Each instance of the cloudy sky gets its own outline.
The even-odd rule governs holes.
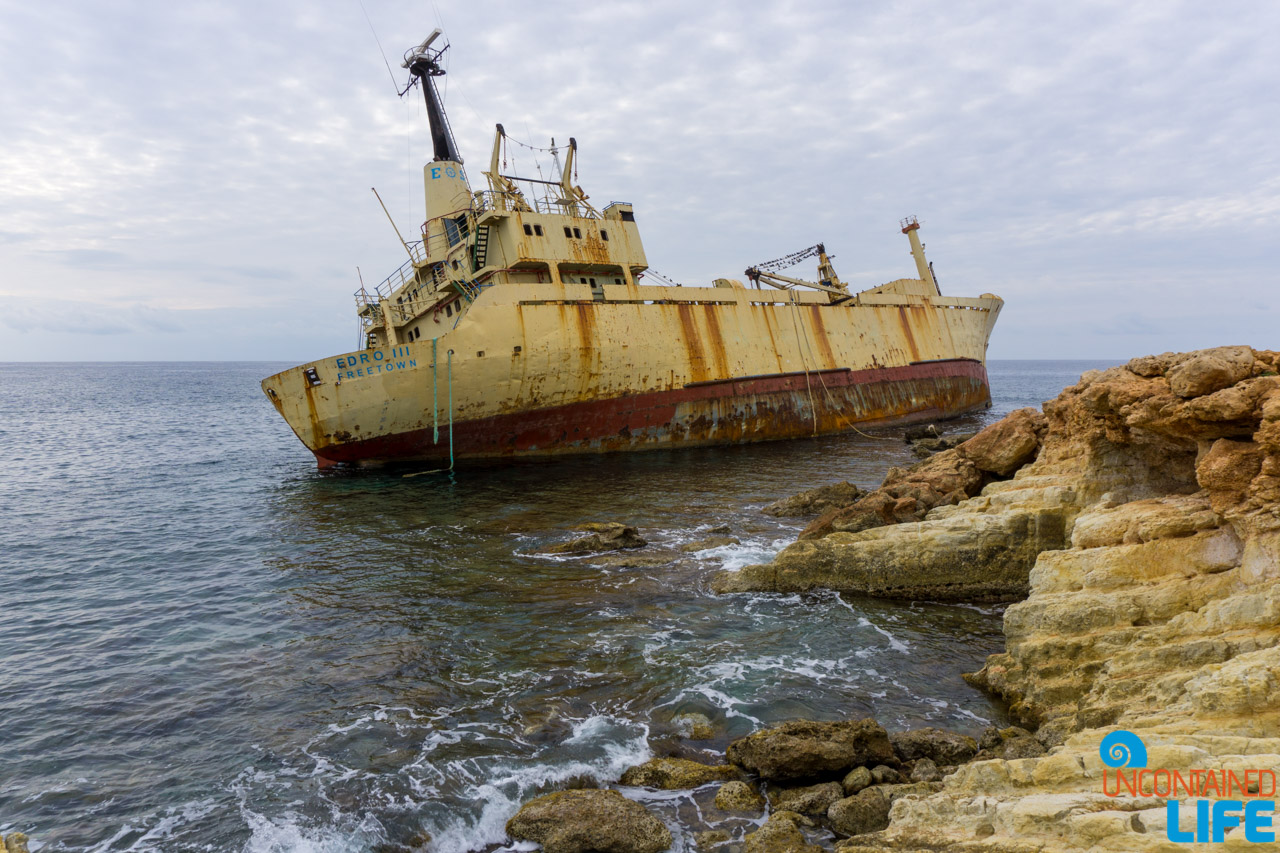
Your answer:
[[[702,283],[823,240],[841,275],[860,288],[914,273],[898,219],[915,214],[945,294],[995,292],[1008,302],[991,344],[991,358],[1108,358],[1233,343],[1280,348],[1280,45],[1280,4],[1268,2],[691,2],[510,3],[390,0],[213,0],[197,3],[0,0],[0,360],[309,360],[355,348],[357,267],[371,284],[398,267],[403,252],[369,189],[377,186],[404,231],[422,221],[421,167],[431,154],[420,98],[398,99],[374,34],[401,82],[400,55],[440,24],[452,43],[445,103],[472,176],[478,179],[496,121],[524,141],[579,140],[579,181],[595,201],[632,201],[652,266],[685,284]],[[514,164],[523,174],[551,166],[524,154]]]

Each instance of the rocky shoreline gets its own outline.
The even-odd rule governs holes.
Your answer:
[[[1167,798],[1147,786],[1122,797],[1104,791],[1101,739],[1122,728],[1144,741],[1148,767],[1188,773],[1280,768],[1280,353],[1224,346],[1213,350],[1143,357],[1107,371],[1091,371],[1042,409],[1021,409],[965,441],[925,449],[938,452],[909,469],[891,469],[880,488],[867,494],[845,483],[820,488],[769,507],[777,515],[819,515],[772,563],[716,576],[716,592],[834,590],[849,594],[918,600],[1015,601],[1005,613],[1006,649],[965,679],[1004,700],[1023,728],[989,729],[979,741],[934,729],[888,735],[874,720],[787,723],[732,742],[721,766],[663,757],[629,771],[621,783],[664,790],[718,784],[715,808],[756,814],[758,827],[736,839],[720,831],[698,836],[698,850],[750,853],[820,850],[813,841],[835,836],[838,851],[953,850],[1006,853],[1088,850],[1141,851],[1209,848],[1169,841]],[[661,851],[673,844],[668,830],[641,806],[612,791],[566,791],[529,801],[507,826],[513,838],[542,843],[547,853]],[[1262,849],[1237,828],[1226,832],[1225,849]]]

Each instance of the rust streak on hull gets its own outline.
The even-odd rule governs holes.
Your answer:
[[[853,425],[886,425],[953,416],[985,406],[990,398],[985,368],[976,361],[960,359],[901,367],[864,370],[836,370],[810,374],[815,390],[811,410],[803,374],[710,381],[671,391],[628,395],[606,400],[587,401],[517,414],[500,415],[455,423],[455,454],[462,459],[538,457],[754,442],[813,435],[815,412],[819,435],[846,432]],[[324,448],[324,460],[329,463],[374,460],[381,462],[439,461],[447,455],[447,443],[433,444],[431,429],[422,429]]]

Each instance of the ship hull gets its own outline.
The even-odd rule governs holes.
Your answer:
[[[858,428],[943,419],[989,407],[990,395],[985,366],[973,360],[958,359],[889,368],[862,370],[839,369],[819,372],[708,381],[677,390],[630,395],[606,400],[587,401],[539,410],[444,424],[332,446],[316,456],[322,467],[344,463],[407,461],[446,463],[451,454],[460,459],[488,459],[548,457],[744,443],[846,433]]]
[[[453,322],[422,321],[429,338],[341,355],[300,366],[264,380],[263,389],[321,466],[530,458],[754,442],[851,432],[863,427],[951,417],[989,405],[990,394],[985,367],[986,343],[1002,303],[997,296],[940,298],[915,280],[903,280],[896,289],[859,294],[856,301],[832,305],[824,294],[772,294],[747,289],[618,287],[602,301],[588,289],[568,284],[498,285],[482,292]]]

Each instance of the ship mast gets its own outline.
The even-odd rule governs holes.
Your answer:
[[[433,78],[445,75],[445,71],[440,64],[440,59],[448,48],[448,44],[437,50],[430,46],[443,32],[437,27],[424,42],[406,52],[402,66],[408,69],[413,77],[410,86],[420,81],[426,105],[433,144],[433,161],[448,161],[463,163],[460,155]]]

